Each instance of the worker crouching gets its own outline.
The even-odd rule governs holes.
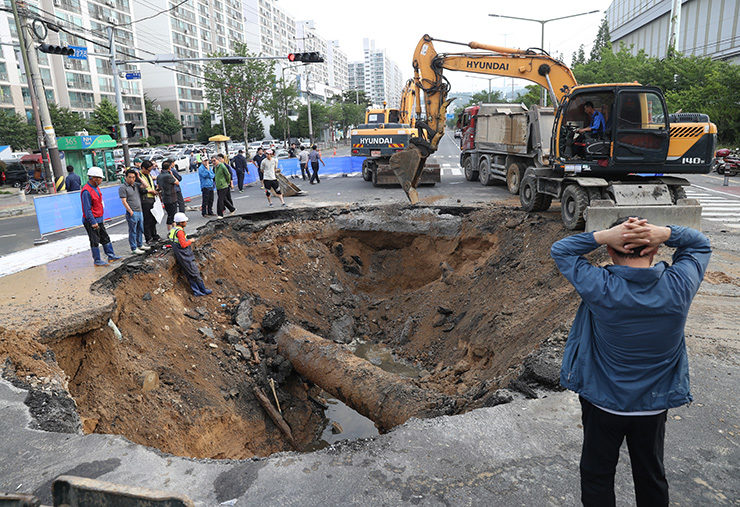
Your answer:
[[[199,269],[195,262],[192,247],[193,241],[188,239],[184,229],[189,218],[183,213],[179,212],[174,215],[175,226],[169,231],[169,237],[174,255],[177,261],[187,278],[194,295],[197,296],[203,296],[211,294],[212,290],[205,288]]]

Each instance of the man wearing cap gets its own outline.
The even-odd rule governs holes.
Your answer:
[[[134,158],[132,162],[133,163],[133,167],[132,168],[136,170],[138,173],[141,169],[141,166],[143,161],[139,158]]]
[[[238,190],[241,194],[243,191],[243,187],[245,172],[248,174],[247,161],[246,157],[244,155],[244,151],[240,149],[235,157],[231,160],[231,164],[235,171],[237,176],[237,184]]]
[[[82,187],[81,194],[81,199],[83,215],[83,225],[89,237],[92,255],[96,266],[108,266],[106,262],[101,260],[99,248],[101,244],[110,262],[120,259],[121,257],[115,255],[110,239],[105,229],[103,220],[104,210],[104,205],[102,195],[99,186],[103,179],[103,172],[101,168],[97,167],[91,167],[88,171],[88,182]]]
[[[177,192],[179,188],[179,182],[171,172],[170,167],[171,163],[170,160],[164,160],[161,171],[157,178],[157,186],[160,191],[165,210],[167,214],[166,224],[169,231],[174,225],[174,216],[178,209],[178,197]]]
[[[171,242],[172,250],[177,262],[180,266],[187,278],[191,289],[195,296],[203,296],[211,294],[211,290],[206,288],[197,265],[195,262],[192,247],[193,240],[189,240],[184,230],[188,220],[186,213],[177,212],[174,217],[175,224],[168,235]]]
[[[282,205],[286,206],[279,184],[276,173],[278,170],[278,160],[274,156],[272,148],[266,151],[266,159],[262,161],[261,166],[264,177],[263,183],[264,183],[265,192],[268,202],[268,206],[272,206],[271,195],[271,189],[275,191],[281,201]]]

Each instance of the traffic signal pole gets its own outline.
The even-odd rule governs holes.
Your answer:
[[[121,89],[120,84],[120,77],[116,57],[117,55],[113,29],[112,25],[107,27],[110,50],[110,58],[113,75],[114,88],[118,114],[118,130],[123,151],[125,168],[131,167],[131,160],[130,156],[128,134],[123,106]]]
[[[64,188],[64,169],[62,165],[54,129],[51,120],[44,88],[40,73],[37,54],[33,42],[31,31],[27,23],[27,18],[19,15],[16,0],[11,0],[21,42],[24,56],[27,60],[29,73],[27,73],[28,86],[34,88],[38,104],[38,111],[43,130],[54,179],[55,189],[58,191]]]

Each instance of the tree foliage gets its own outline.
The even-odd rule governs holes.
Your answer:
[[[159,120],[158,131],[165,135],[169,136],[171,142],[174,135],[181,131],[182,127],[182,123],[177,118],[169,108],[165,108],[161,113]]]
[[[538,85],[529,85],[525,87],[525,91],[519,92],[516,98],[513,102],[516,103],[522,103],[529,108],[531,106],[539,103],[541,98],[541,92],[542,88]]]
[[[606,45],[602,50],[600,59],[573,66],[574,75],[580,84],[636,81],[643,84],[657,86],[664,91],[668,108],[670,113],[678,111],[704,113],[709,115],[711,121],[717,125],[719,139],[722,143],[737,144],[740,140],[740,89],[737,85],[740,80],[740,66],[723,61],[716,61],[709,58],[676,55],[662,59],[650,57],[642,50],[633,55],[628,47],[623,46],[615,53]]]
[[[60,137],[69,136],[74,136],[76,132],[84,130],[88,128],[88,121],[78,113],[72,111],[67,108],[61,107],[52,102],[49,102],[49,111],[52,123],[55,129],[56,135]]]
[[[297,103],[297,91],[294,85],[285,81],[281,78],[275,82],[272,92],[265,102],[265,109],[273,120],[274,124],[270,129],[271,135],[275,138],[281,139],[287,136],[286,116],[292,113]]]
[[[600,61],[603,52],[612,50],[610,35],[606,16],[604,16],[599,27],[595,41],[590,53],[589,62]]]
[[[96,107],[93,112],[89,127],[90,134],[96,134],[98,135],[109,134],[109,127],[118,124],[118,113],[116,107],[107,99],[103,99]]]
[[[205,109],[199,116],[201,126],[197,138],[200,143],[207,143],[209,138],[215,135],[223,135],[223,128],[221,123],[211,126],[211,113],[209,109]],[[232,140],[239,141],[244,141],[244,130],[241,124],[234,118],[226,117],[226,133]],[[264,128],[262,123],[256,113],[249,120],[248,128],[249,136],[248,142],[263,139]]]
[[[273,89],[275,81],[274,63],[270,61],[256,60],[245,60],[243,64],[224,64],[218,61],[212,62],[206,69],[205,75],[210,79],[205,81],[206,95],[210,104],[219,105],[222,97],[225,114],[229,121],[233,118],[242,128],[242,139],[250,137],[249,133],[250,119],[256,116],[258,112],[266,109],[267,103],[273,95]],[[236,42],[232,54],[242,56],[254,56],[248,50],[245,43]],[[214,54],[213,56],[225,56],[222,54]]]
[[[4,109],[0,109],[0,144],[10,145],[12,150],[16,151],[25,150],[31,151],[37,148],[37,139],[35,126],[31,124],[24,118],[11,111]]]

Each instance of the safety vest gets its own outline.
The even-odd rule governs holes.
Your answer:
[[[153,198],[157,196],[154,190],[155,186],[151,176],[151,174],[140,173],[140,176],[144,181],[148,187],[147,192],[147,198]]]
[[[102,197],[102,194],[99,188],[94,188],[87,183],[83,187],[81,193],[81,200],[83,194],[87,191],[91,198],[91,210],[93,217],[98,218],[102,217],[104,213],[104,209]]]
[[[185,230],[181,227],[176,225],[169,231],[168,235],[169,239],[174,243],[177,243],[178,248],[179,246],[179,242],[177,239],[177,232],[179,231],[183,231]]]

